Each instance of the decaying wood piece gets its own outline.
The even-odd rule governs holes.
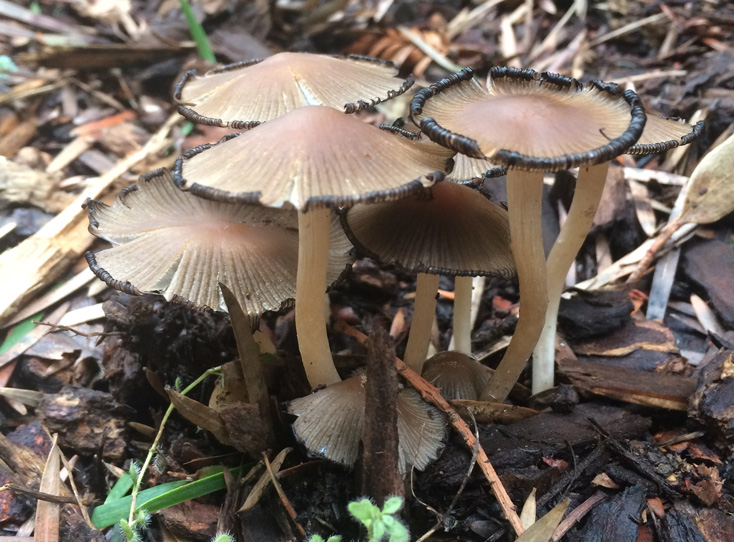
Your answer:
[[[365,423],[362,436],[363,448],[362,475],[361,492],[372,497],[380,507],[391,495],[404,495],[403,481],[398,469],[399,462],[398,441],[398,380],[394,362],[395,351],[386,332],[379,327],[371,336],[367,343],[368,350],[367,361],[367,380],[365,386]]]
[[[585,362],[559,361],[559,371],[569,378],[574,386],[580,390],[630,403],[682,411],[687,410],[689,398],[696,390],[696,379],[679,376]]]
[[[86,211],[81,207],[88,198],[96,199],[118,178],[137,164],[163,148],[167,143],[167,137],[170,130],[181,118],[174,113],[167,121],[148,141],[142,148],[122,160],[85,190],[63,211],[33,235],[14,248],[6,251],[0,255],[0,283],[3,287],[0,291],[0,326],[6,322],[29,300],[42,289],[48,286],[66,271],[89,247],[94,238],[86,233],[88,225]]]

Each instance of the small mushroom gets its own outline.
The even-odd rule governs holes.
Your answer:
[[[311,105],[324,105],[351,113],[400,95],[413,85],[413,77],[405,80],[398,78],[398,69],[390,62],[360,56],[338,57],[305,53],[283,52],[263,60],[237,63],[215,69],[202,76],[197,76],[194,70],[187,72],[178,83],[173,96],[179,104],[179,112],[194,122],[237,129],[248,128],[261,122],[272,120],[302,106]]]
[[[422,377],[441,390],[442,396],[448,400],[477,400],[491,377],[491,371],[471,356],[461,352],[449,351],[436,354],[426,361],[423,368]]]
[[[359,202],[387,200],[401,198],[432,183],[425,175],[444,169],[453,153],[430,142],[418,142],[386,132],[329,107],[310,106],[297,109],[235,137],[226,138],[216,145],[205,145],[191,151],[178,160],[175,167],[177,183],[193,193],[212,200],[256,202],[269,207],[289,206],[299,210],[299,250],[296,301],[296,327],[300,350],[307,376],[312,386],[329,385],[341,381],[332,360],[323,318],[323,295],[325,290],[329,240],[330,208],[350,206]]]
[[[304,397],[293,400],[289,405],[289,413],[299,416],[293,425],[294,432],[310,452],[346,466],[351,466],[357,461],[360,440],[363,431],[365,414],[365,374],[359,374]],[[432,461],[436,459],[445,439],[447,426],[443,415],[434,407],[425,402],[415,390],[407,388],[400,391],[397,398],[399,455],[399,468],[404,474],[410,465],[421,471]]]
[[[98,277],[114,288],[132,294],[159,293],[169,300],[186,303],[195,307],[227,311],[219,286],[220,282],[229,288],[249,315],[257,317],[264,311],[278,310],[295,298],[298,247],[297,214],[294,210],[274,209],[251,204],[238,204],[210,201],[179,190],[167,170],[157,170],[144,176],[134,185],[120,192],[111,207],[96,201],[88,201],[91,234],[113,243],[112,248],[86,254],[90,267]],[[330,282],[334,282],[351,262],[351,245],[342,232],[337,219],[330,229],[332,252],[327,276]]]
[[[466,69],[419,92],[411,101],[411,113],[422,129],[431,139],[467,156],[491,160],[508,166],[508,201],[512,248],[517,268],[522,307],[515,334],[495,375],[482,395],[482,399],[503,401],[518,378],[543,329],[548,298],[540,222],[543,172],[581,167],[576,197],[598,202],[611,158],[628,150],[639,137],[645,124],[645,112],[635,92],[621,90],[616,85],[593,81],[584,85],[568,77],[529,70],[495,67],[490,70],[486,90],[473,80],[473,70]],[[553,384],[553,368],[533,366],[533,390],[545,389]],[[574,230],[573,221],[567,220],[565,227]]]
[[[382,262],[393,264],[409,272],[418,273],[414,316],[404,357],[405,363],[420,374],[426,357],[431,328],[434,317],[439,275],[460,276],[498,275],[511,276],[514,272],[514,264],[510,248],[507,212],[470,187],[443,181],[425,190],[423,194],[390,202],[357,205],[342,213],[342,222],[347,235],[360,252]],[[465,321],[465,330],[454,330],[457,335],[470,335],[469,322]],[[455,325],[463,322],[455,320]]]

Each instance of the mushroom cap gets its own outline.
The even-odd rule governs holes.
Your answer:
[[[215,69],[202,76],[197,76],[194,70],[187,72],[178,83],[174,93],[181,114],[195,122],[239,129],[248,128],[257,123],[275,119],[296,108],[307,105],[324,105],[351,113],[400,95],[414,83],[412,77],[406,80],[398,78],[398,70],[393,63],[367,57],[351,56],[345,58],[315,54],[283,52],[263,60],[238,63]]]
[[[552,171],[605,162],[629,149],[639,137],[645,124],[645,111],[637,95],[631,91],[623,91],[616,85],[593,81],[586,84],[565,76],[522,69],[493,67],[490,71],[487,90],[472,79],[472,70],[468,68],[419,92],[411,101],[411,113],[422,129],[432,140],[474,158],[485,158],[512,168],[541,171]]]
[[[325,106],[308,106],[293,110],[285,115],[241,134],[226,137],[215,145],[203,145],[184,154],[177,162],[174,169],[176,182],[196,194],[213,200],[255,202],[272,207],[281,207],[287,203],[300,210],[316,207],[348,206],[358,202],[396,199],[432,183],[425,175],[444,170],[453,153],[429,141],[414,141],[367,124],[354,117]]]
[[[655,115],[648,115],[644,129],[637,143],[627,150],[627,154],[640,155],[657,154],[679,146],[687,145],[698,138],[703,130],[704,122],[700,121],[692,126],[681,119],[670,117],[663,117]]]
[[[309,395],[289,402],[288,412],[298,417],[293,426],[294,432],[310,452],[347,466],[352,466],[357,460],[360,441],[364,427],[365,407],[365,391],[366,375],[359,374]],[[436,408],[422,400],[419,394],[411,389],[404,389],[399,392],[397,400],[398,420],[399,460],[401,472],[407,472],[408,465],[412,465],[420,471],[436,458],[446,436],[447,426],[445,418]]]
[[[457,154],[454,158],[454,166],[450,173],[446,175],[446,180],[457,183],[475,186],[479,186],[484,179],[499,177],[503,176],[507,174],[507,167],[495,163],[489,160],[481,158],[474,158],[461,154]]]
[[[91,234],[111,242],[114,247],[95,253],[87,252],[87,260],[95,274],[113,288],[133,294],[160,293],[167,299],[185,303],[195,307],[226,311],[226,306],[218,285],[220,281],[233,292],[245,311],[252,316],[290,304],[295,297],[298,253],[297,213],[292,210],[273,209],[261,206],[210,201],[179,190],[173,183],[170,171],[158,170],[140,178],[139,182],[120,192],[111,207],[97,201],[88,201]],[[351,247],[335,217],[332,223],[328,280],[334,282],[352,261]]]
[[[381,262],[393,264],[409,272],[468,276],[489,275],[512,276],[515,267],[510,248],[510,237],[507,211],[470,187],[444,181],[435,184],[420,195],[390,202],[357,205],[341,213],[342,223],[347,235],[358,250]]]
[[[472,356],[456,351],[439,352],[425,362],[422,372],[422,377],[441,390],[442,396],[448,400],[477,400],[492,375],[490,369],[481,364]]]

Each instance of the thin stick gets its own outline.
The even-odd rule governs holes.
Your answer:
[[[134,520],[134,515],[136,507],[136,503],[142,480],[161,440],[164,428],[169,418],[175,409],[172,402],[168,408],[161,421],[160,426],[153,443],[150,448],[134,484],[131,499],[131,505],[128,520],[131,524]],[[221,373],[221,366],[217,366],[206,371],[183,390],[181,392],[182,396],[188,393],[210,375]]]
[[[461,437],[465,445],[472,453],[477,449],[477,463],[484,474],[507,519],[518,536],[524,532],[524,528],[516,511],[515,506],[504,488],[502,483],[483,449],[467,424],[441,395],[439,389],[433,386],[405,364],[401,359],[396,357],[395,362],[398,373],[406,379],[424,398],[446,414],[451,424]],[[335,323],[334,329],[356,339],[360,344],[364,344],[367,339],[366,335],[342,321]]]
[[[272,484],[277,492],[286,511],[296,526],[302,538],[306,538],[306,533],[303,527],[297,521],[297,515],[294,509],[279,483],[266,454],[263,452],[263,459]]]

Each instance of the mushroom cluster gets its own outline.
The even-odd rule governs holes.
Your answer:
[[[174,90],[180,113],[196,122],[244,130],[187,152],[177,160],[172,173],[156,171],[121,193],[112,207],[89,201],[90,232],[113,243],[114,247],[87,256],[91,269],[111,286],[133,294],[152,292],[192,306],[226,310],[219,284],[231,290],[253,321],[264,311],[276,310],[294,302],[297,337],[305,373],[312,388],[327,387],[292,404],[290,410],[300,416],[294,429],[310,451],[349,465],[356,456],[359,439],[346,450],[328,444],[343,438],[333,432],[350,420],[348,412],[364,410],[364,394],[360,394],[362,375],[342,381],[332,360],[323,309],[325,290],[351,262],[350,248],[334,211],[362,203],[392,201],[423,191],[446,171],[454,153],[428,140],[414,140],[364,122],[350,114],[403,93],[414,81],[400,79],[393,64],[361,57],[342,58],[302,53],[281,53],[262,61],[231,65],[199,76],[189,71]],[[414,393],[403,391],[399,405],[403,463],[423,467],[435,457],[444,435],[446,422]],[[349,403],[336,410],[340,420],[329,420],[324,409],[335,396]],[[416,439],[409,428],[417,424],[426,432]]]
[[[441,387],[447,398],[503,401],[535,347],[534,391],[552,386],[554,325],[564,276],[591,224],[611,159],[621,153],[653,153],[693,140],[700,129],[668,119],[648,118],[636,94],[602,82],[582,83],[559,75],[493,67],[486,88],[475,82],[469,68],[415,94],[410,113],[423,133],[367,124],[352,114],[405,92],[414,81],[400,79],[393,64],[363,57],[344,58],[302,53],[280,53],[262,61],[233,64],[202,75],[186,72],[173,93],[181,114],[195,122],[243,131],[183,153],[171,172],[157,169],[120,193],[112,206],[89,200],[90,232],[114,246],[86,256],[91,269],[111,287],[133,294],[152,292],[194,307],[227,310],[220,288],[231,291],[254,324],[261,314],[295,304],[296,335],[305,372],[314,393],[290,402],[289,411],[297,417],[293,430],[309,451],[348,466],[356,461],[364,418],[364,373],[343,380],[333,363],[322,305],[327,287],[348,269],[356,252],[418,275],[414,315],[405,355],[407,365]],[[506,355],[494,374],[471,357],[470,303],[473,276],[518,276],[522,313]],[[445,419],[413,391],[405,389],[397,396],[401,467],[423,468],[437,455],[445,435]],[[577,189],[567,222],[546,262],[541,242],[540,207],[543,172],[579,167]],[[457,353],[426,361],[439,275],[455,276],[454,334]],[[476,189],[486,177],[508,175],[508,209],[492,203]]]
[[[506,166],[511,244],[517,270],[521,300],[521,313],[516,330],[500,365],[480,396],[485,400],[504,401],[543,333],[533,364],[533,393],[553,387],[555,325],[563,280],[589,229],[600,200],[610,161],[619,154],[658,152],[693,141],[701,129],[673,120],[647,116],[639,97],[631,90],[623,91],[618,85],[594,81],[584,84],[570,77],[524,69],[495,67],[490,70],[485,88],[474,80],[472,70],[468,68],[417,93],[411,103],[412,118],[431,139],[468,157]],[[546,263],[540,227],[543,173],[579,167],[573,202],[567,219]]]

